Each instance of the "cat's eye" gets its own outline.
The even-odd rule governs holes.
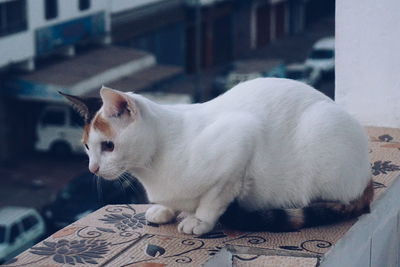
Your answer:
[[[89,148],[87,144],[84,144],[87,150],[89,150]]]
[[[111,141],[105,141],[101,142],[101,149],[102,151],[111,152],[114,150],[114,143]]]

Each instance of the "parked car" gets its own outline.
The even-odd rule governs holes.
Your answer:
[[[215,79],[214,84],[215,91],[219,94],[224,92],[230,89],[236,85],[242,82],[253,79],[261,77],[285,77],[285,66],[282,61],[277,59],[271,60],[263,60],[253,59],[249,60],[237,61],[231,64],[226,71]]]
[[[50,203],[42,209],[42,214],[45,219],[49,234],[50,234],[68,225],[90,213],[108,204],[147,203],[147,198],[143,187],[138,183],[136,179],[126,173],[123,179],[111,180],[106,180],[95,176],[89,172],[85,172],[72,180],[55,195]]]
[[[72,153],[81,154],[85,153],[83,147],[80,141],[81,140],[83,121],[79,114],[70,107],[66,105],[47,105],[41,114],[37,127],[37,141],[35,145],[36,150],[44,152],[52,152],[57,155],[66,155]]]
[[[7,261],[38,242],[45,234],[45,225],[44,221],[38,212],[32,208],[12,206],[0,208],[0,263]]]
[[[334,71],[335,63],[335,41],[334,37],[326,37],[319,40],[314,44],[310,53],[308,57],[305,62],[305,64],[321,71],[323,75],[335,72]]]
[[[319,69],[313,68],[302,63],[293,63],[286,66],[286,78],[297,80],[305,83],[310,85],[314,87],[316,87],[320,81],[321,77],[321,73]]]

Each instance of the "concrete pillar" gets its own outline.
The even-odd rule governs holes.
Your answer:
[[[400,55],[398,51],[400,47],[400,0],[387,0],[383,2],[374,0],[336,0],[336,80],[335,97],[336,101],[365,125],[383,126],[400,128],[400,80],[399,76],[400,64]]]

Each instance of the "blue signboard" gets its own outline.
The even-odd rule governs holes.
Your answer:
[[[105,28],[105,12],[99,12],[99,13],[81,18],[54,25],[36,30],[36,51],[37,55],[42,55],[50,52],[58,48],[69,45],[73,45],[83,40],[93,39],[94,38],[104,36],[106,31]]]
[[[51,85],[37,83],[29,81],[17,79],[14,78],[7,81],[5,83],[4,93],[22,99],[38,101],[55,102],[59,102],[64,101],[63,97],[57,92],[60,91],[67,92],[68,90],[64,88]]]

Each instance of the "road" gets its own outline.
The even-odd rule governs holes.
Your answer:
[[[87,169],[86,165],[87,159],[83,156],[75,157],[68,157],[68,159],[55,158],[50,155],[42,154],[34,154],[25,157],[16,162],[4,166],[0,166],[0,207],[4,206],[13,205],[39,208],[50,200],[53,195],[70,180]]]

